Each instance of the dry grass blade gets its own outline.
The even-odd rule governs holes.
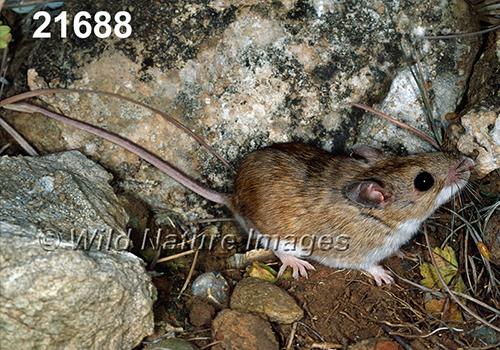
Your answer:
[[[204,350],[216,345],[220,343],[222,343],[222,341],[217,341],[213,342],[209,344],[207,344],[207,345],[200,348],[200,350]]]
[[[399,279],[410,285],[423,291],[423,292],[427,292],[439,298],[444,298],[445,296],[444,294],[438,291],[429,288],[404,278],[396,275]],[[486,304],[481,301],[466,294],[451,290],[452,293],[458,296],[468,300],[477,304],[487,309],[496,314],[500,315],[500,311]],[[393,273],[393,270],[388,269]]]
[[[412,347],[410,346],[405,342],[403,340],[401,337],[393,332],[392,328],[383,323],[379,323],[379,326],[396,340],[404,349],[408,350],[412,350]]]
[[[464,256],[465,254],[465,269],[468,282],[472,292],[477,295],[478,287],[478,279],[476,265],[473,258],[465,251]],[[468,243],[468,239],[466,239],[465,244],[466,250]],[[469,272],[472,268],[472,274],[473,278],[471,280],[471,275]]]
[[[491,4],[495,4],[493,3],[498,2],[498,0],[472,0],[471,3],[476,9],[486,7],[484,6],[488,6]]]
[[[197,260],[199,252],[199,250],[196,250],[195,252],[195,256],[194,256],[190,271],[189,272],[185,282],[179,293],[178,298],[179,299],[189,283],[192,277]]]
[[[290,332],[289,338],[288,340],[286,349],[289,350],[291,349],[293,344],[293,340],[294,340],[297,329],[297,322],[294,322],[292,325],[291,334]]]
[[[496,210],[499,210],[500,206],[500,200],[496,202],[496,203],[489,207],[484,209],[488,212],[485,214],[484,224],[485,229],[491,217]]]
[[[297,321],[297,323],[304,327],[315,335],[320,341],[324,343],[325,341],[323,337],[317,332],[309,326],[303,322]],[[346,316],[350,317],[349,315]]]
[[[496,331],[500,333],[500,328],[490,323],[477,314],[461,302],[459,298],[451,291],[449,287],[446,283],[439,269],[436,261],[434,257],[434,253],[432,250],[425,224],[424,225],[424,234],[426,241],[427,247],[429,251],[432,262],[439,278],[441,282],[445,289],[453,300],[464,310],[470,315],[472,316],[482,323]]]
[[[341,349],[344,347],[340,344],[328,343],[313,343],[310,348],[313,349],[327,350],[334,349]]]
[[[494,30],[500,29],[500,25],[496,25],[496,26],[480,31],[472,33],[460,34],[453,35],[437,36],[418,36],[417,38],[421,40],[436,40],[453,39],[457,39],[475,36],[485,34],[489,32],[496,31]]]
[[[481,235],[466,218],[458,213],[451,210],[447,208],[443,208],[453,214],[464,223],[467,229],[474,241],[477,247],[479,242],[484,241]],[[498,288],[496,284],[491,284],[495,282],[495,277],[489,261],[482,255],[480,256],[488,272],[490,279],[489,289],[493,290],[499,293]]]
[[[8,47],[7,46],[4,50],[2,60],[0,71],[1,71],[0,77],[1,76],[0,96],[4,95],[3,94],[4,87],[6,80],[5,81],[6,67],[6,63],[8,51]]]
[[[38,156],[38,154],[34,148],[13,128],[2,118],[0,116],[0,126],[9,133],[24,150],[31,156]]]
[[[10,143],[7,143],[3,145],[0,149],[0,156],[9,146],[10,148]]]
[[[427,110],[427,113],[429,124],[440,147],[440,149],[442,145],[442,141],[441,136],[435,122],[430,105],[430,101],[427,88],[427,85],[424,78],[422,69],[418,53],[414,45],[414,54],[417,64],[418,71],[421,82],[421,84],[417,83],[423,92],[424,104]]]
[[[439,151],[440,149],[439,145],[433,140],[429,138],[429,137],[418,130],[408,125],[385,114],[365,105],[357,103],[350,103],[351,105],[359,108],[364,109],[375,114],[388,120],[402,127],[407,130],[412,132],[416,135],[420,137],[430,143],[435,149]]]
[[[472,4],[477,13],[477,17],[478,19],[491,24],[494,25],[500,24],[500,0],[473,0]]]

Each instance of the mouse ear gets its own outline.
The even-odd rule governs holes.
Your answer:
[[[350,156],[356,158],[360,158],[364,159],[366,163],[370,164],[374,164],[381,158],[385,157],[384,153],[380,149],[364,144],[357,144],[347,149],[351,152]]]
[[[392,190],[384,188],[376,181],[358,181],[350,184],[346,187],[346,193],[347,197],[356,203],[361,205],[365,207],[380,207],[382,208],[393,202],[393,194]]]

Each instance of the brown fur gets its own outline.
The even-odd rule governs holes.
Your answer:
[[[402,222],[411,219],[425,219],[436,207],[436,198],[444,187],[450,185],[449,170],[458,165],[464,157],[443,153],[424,154],[405,157],[391,157],[380,154],[378,158],[355,159],[351,157],[335,155],[307,144],[290,143],[276,145],[256,151],[246,156],[238,172],[229,204],[232,211],[244,220],[248,228],[256,228],[264,235],[276,235],[281,239],[301,238],[305,235],[318,238],[323,235],[337,237],[342,234],[349,236],[349,248],[344,250],[315,251],[310,257],[331,266],[345,267],[365,265],[365,256],[371,251],[382,248],[387,242],[384,238],[399,233],[394,230]],[[348,199],[345,188],[354,181],[375,180],[387,194],[386,203],[373,207],[365,207]],[[430,173],[436,181],[430,191],[420,192],[414,188],[414,178],[423,171]],[[397,251],[402,243],[390,250]]]

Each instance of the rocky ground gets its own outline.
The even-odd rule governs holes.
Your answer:
[[[428,142],[385,120],[349,105],[353,102],[364,103],[401,120],[435,139],[442,138],[442,149],[460,152],[474,159],[476,165],[471,184],[461,197],[442,207],[426,222],[432,246],[456,253],[444,257],[450,284],[485,304],[466,301],[469,308],[498,327],[499,292],[498,286],[500,258],[498,200],[500,193],[500,31],[477,36],[436,40],[419,37],[475,32],[487,26],[484,15],[463,0],[431,1],[252,1],[139,1],[66,1],[51,17],[67,11],[68,38],[61,38],[60,23],[53,20],[46,31],[53,33],[50,39],[33,38],[34,31],[42,25],[31,14],[2,10],[3,22],[13,29],[6,61],[4,97],[31,90],[51,88],[70,88],[106,91],[133,98],[169,114],[197,134],[236,168],[247,153],[276,142],[303,141],[336,153],[362,141],[391,154],[416,154],[434,150]],[[375,286],[372,277],[359,271],[329,269],[317,263],[307,279],[275,278],[260,267],[248,268],[255,259],[278,271],[280,265],[270,257],[247,257],[247,238],[224,206],[216,205],[192,193],[140,157],[98,137],[37,114],[1,110],[1,116],[42,155],[75,149],[103,167],[84,165],[93,172],[110,172],[99,180],[107,194],[94,198],[89,188],[95,179],[69,181],[78,197],[57,187],[83,171],[56,168],[44,173],[29,175],[27,185],[20,185],[21,176],[8,179],[18,184],[0,192],[0,237],[9,248],[0,253],[2,281],[4,305],[25,320],[16,324],[20,337],[4,337],[6,348],[37,346],[72,348],[70,338],[95,347],[146,349],[156,347],[186,349],[210,347],[214,349],[328,349],[335,348],[396,349],[405,344],[414,349],[441,348],[494,348],[500,341],[497,334],[451,300],[429,292],[438,285],[425,282],[430,255],[422,233],[401,249],[406,257],[392,257],[383,263],[396,277],[394,286]],[[129,102],[96,95],[60,93],[30,100],[66,115],[117,133],[156,154],[207,186],[223,192],[231,191],[232,172],[190,137],[159,115]],[[79,37],[72,26],[80,12],[131,13],[129,37]],[[100,254],[107,236],[89,245],[89,254],[71,246],[68,224],[76,227],[98,225],[130,237],[132,257],[114,247],[109,256]],[[29,265],[59,256],[39,248],[39,232],[54,226],[65,247],[64,266],[54,270],[58,287],[43,288],[45,272]],[[214,270],[226,284],[195,297],[191,288],[197,277]],[[14,157],[28,153],[4,129],[0,130],[0,155]],[[424,104],[411,70],[427,89],[437,132],[430,126]],[[46,305],[74,306],[75,325]],[[22,281],[32,302],[15,298],[18,275],[32,276]],[[183,239],[198,235],[208,239],[196,254]],[[112,317],[100,309],[86,309],[80,305],[105,305],[104,299],[115,312]],[[115,277],[106,284],[98,282],[112,264]],[[230,249],[220,242],[227,236],[235,238]],[[56,216],[44,217],[46,209],[59,208]],[[53,337],[60,324],[66,337]],[[25,326],[30,324],[48,324],[44,330]],[[99,289],[98,302],[86,297]],[[262,277],[270,282],[248,278],[245,274]],[[79,288],[80,278],[92,283]],[[80,221],[75,213],[90,213]],[[166,262],[168,256],[189,252]],[[71,259],[74,249],[78,250],[78,259]],[[112,318],[114,327],[103,327]],[[174,337],[153,342],[167,334]],[[418,77],[418,65],[422,66],[422,78]],[[21,197],[30,205],[18,205]],[[66,207],[73,200],[75,211]],[[20,158],[22,164],[36,164]]]

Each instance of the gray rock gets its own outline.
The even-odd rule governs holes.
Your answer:
[[[226,303],[229,286],[227,282],[219,271],[211,271],[202,274],[195,279],[191,287],[192,292],[195,296],[204,298],[217,304],[222,304]]]
[[[168,338],[157,343],[151,344],[144,347],[144,350],[150,350],[148,349],[155,350],[195,350],[199,349],[188,341],[180,338],[176,338],[172,337],[173,338]]]
[[[500,31],[490,33],[485,52],[476,64],[470,83],[469,92],[467,97],[468,103],[462,114],[461,119],[457,119],[457,123],[450,127],[450,136],[460,152],[476,159],[475,171],[479,177],[483,177],[494,170],[500,168],[500,51]]]
[[[63,86],[116,92],[145,102],[168,113],[197,133],[235,167],[249,151],[276,142],[303,140],[330,150],[340,150],[357,142],[368,142],[388,150],[403,147],[410,153],[417,153],[430,148],[411,134],[350,106],[349,102],[380,103],[393,86],[381,106],[396,117],[408,116],[407,123],[428,130],[422,114],[422,105],[411,85],[403,93],[398,81],[406,85],[408,74],[393,23],[401,35],[404,48],[408,50],[417,35],[438,35],[473,31],[478,27],[465,0],[448,0],[436,7],[432,0],[387,1],[374,0],[310,1],[255,1],[171,2],[153,6],[127,0],[108,2],[104,8],[90,2],[86,10],[94,13],[103,9],[112,14],[125,9],[132,14],[132,36],[126,39],[98,39],[92,36],[83,41],[71,35],[66,39],[44,39],[32,53],[31,66],[40,76],[28,79],[31,88]],[[229,191],[231,173],[186,135],[160,117],[141,108],[111,99],[85,95],[55,95],[44,99],[65,114],[114,131],[150,150],[202,182],[221,190]],[[134,194],[150,205],[169,209],[190,220],[213,216],[213,206],[202,206],[205,202],[157,170],[108,142],[53,121],[15,113],[7,121],[45,152],[78,148],[120,175],[119,182],[123,189]],[[475,37],[459,40],[419,41],[417,48],[428,84],[438,89],[430,94],[439,124],[447,126],[442,114],[453,110],[464,90],[480,40]],[[64,8],[69,15],[81,10],[80,1],[65,1]],[[396,100],[393,94],[403,94]]]
[[[156,291],[139,258],[123,250],[122,242],[128,242],[124,233],[125,215],[108,183],[110,177],[103,169],[76,151],[38,158],[22,157],[0,159],[0,214],[0,349],[130,349],[139,344],[140,340],[153,331],[152,305],[156,297]],[[104,235],[101,244],[76,245],[71,239],[70,229],[81,230],[83,227],[93,231],[96,227],[104,232],[115,231],[108,247]],[[119,243],[118,250],[113,243]]]
[[[231,350],[235,349],[242,350],[251,350],[258,349],[275,350],[279,350],[279,345],[269,323],[257,316],[226,309],[221,311],[214,320],[212,326],[212,340],[221,342],[211,348],[215,350]]]
[[[84,248],[94,247],[101,248],[111,245],[117,249],[128,249],[130,244],[124,228],[128,218],[108,182],[113,178],[110,174],[80,153],[73,151],[41,157],[0,157],[0,168],[0,221],[6,222],[35,230],[41,230],[47,239],[59,235],[61,240],[74,243],[75,248],[79,244]]]
[[[421,131],[432,139],[436,139],[431,130],[418,87],[408,67],[398,72],[392,83],[389,92],[382,103],[373,106],[376,110],[381,111]],[[436,151],[428,142],[391,122],[374,115],[366,115],[361,124],[358,141],[380,148],[389,148],[389,152],[393,152],[402,148],[412,154]],[[433,99],[431,104],[433,116],[440,132],[448,127],[449,122],[444,118],[446,114],[454,112],[463,95],[465,87],[464,76],[445,71],[435,76],[427,75],[423,78],[432,86],[432,91],[437,97]],[[439,68],[436,62],[432,67],[424,67],[424,72]],[[414,65],[413,72],[418,72]]]
[[[455,111],[463,96],[473,63],[473,57],[477,52],[482,39],[478,37],[467,41],[453,40],[441,40],[419,39],[420,36],[437,36],[473,32],[479,29],[477,19],[473,19],[472,12],[465,2],[458,0],[449,0],[445,7],[433,6],[432,1],[427,7],[426,2],[407,1],[398,5],[404,7],[398,12],[397,6],[391,10],[398,13],[393,16],[396,28],[403,37],[401,43],[409,59],[413,73],[418,77],[418,68],[415,63],[417,54],[421,63],[425,85],[428,89],[432,113],[440,133],[448,127],[449,121],[445,120],[445,115]],[[423,132],[434,139],[420,92],[407,64],[400,63],[391,70],[392,80],[388,91],[380,104],[373,104],[374,108],[410,125]],[[360,124],[360,132],[356,142],[364,142],[391,152],[401,149],[411,154],[435,151],[426,141],[386,120],[367,113]]]
[[[271,322],[283,323],[287,324],[299,320],[303,317],[303,311],[291,296],[282,289],[272,283],[256,278],[245,278],[236,286],[231,297],[230,306],[233,309],[240,312],[253,312],[265,314]]]

